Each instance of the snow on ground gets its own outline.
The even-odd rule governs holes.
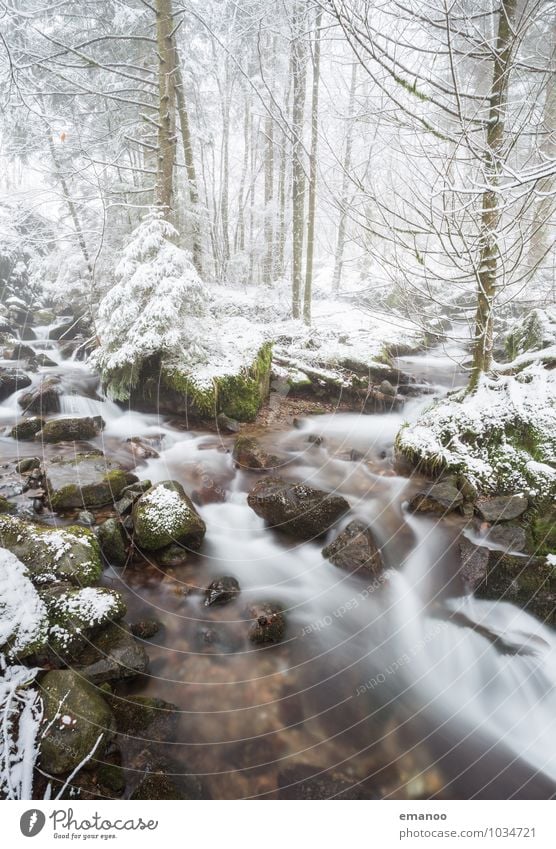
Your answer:
[[[39,670],[16,665],[7,667],[4,660],[0,655],[0,710],[3,732],[0,736],[0,797],[4,799],[17,800],[28,800],[32,798],[33,776],[33,769],[38,756],[38,736],[43,713],[42,701],[37,690],[30,686]]]
[[[0,714],[3,732],[0,736],[0,797],[10,799],[30,799],[32,795],[32,783],[33,769],[38,753],[37,735],[42,715],[42,704],[37,691],[29,686],[39,670],[16,665],[7,665],[6,657],[0,653]],[[47,624],[46,609],[28,577],[26,567],[9,551],[0,547],[0,647],[4,652],[9,642],[8,656],[12,657],[45,639]]]
[[[229,324],[232,337],[241,342],[243,337],[234,332],[232,317],[241,317],[247,322],[243,339],[247,341],[250,333],[260,335],[273,342],[275,357],[287,360],[299,373],[293,377],[299,381],[304,377],[303,368],[351,368],[357,365],[363,370],[368,366],[382,361],[389,346],[402,345],[416,348],[422,341],[413,323],[399,315],[370,312],[357,306],[348,299],[318,298],[313,299],[311,326],[290,318],[291,307],[289,290],[281,292],[279,288],[252,287],[243,289],[212,285],[210,289],[212,300],[212,312],[223,333]]]
[[[15,656],[21,655],[31,646],[44,641],[48,624],[45,607],[27,574],[27,569],[16,556],[6,549],[0,548],[0,650],[4,651],[9,642],[9,654]]]
[[[556,494],[556,372],[544,368],[538,358],[516,374],[500,374],[494,377],[483,376],[474,394],[460,392],[432,405],[417,421],[402,428],[397,439],[397,448],[416,462],[423,462],[426,467],[464,472],[479,489],[488,492],[528,491],[533,495],[544,497]],[[515,362],[503,370],[508,371]]]

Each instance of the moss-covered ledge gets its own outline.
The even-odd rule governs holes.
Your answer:
[[[158,358],[152,358],[144,363],[141,376],[132,392],[131,403],[143,409],[156,409],[157,411],[190,415],[200,420],[211,419],[220,412],[240,421],[253,421],[262,405],[268,396],[272,358],[272,343],[266,342],[260,348],[252,364],[235,372],[226,373],[223,369],[211,376],[200,376],[193,370],[185,372],[178,363]]]

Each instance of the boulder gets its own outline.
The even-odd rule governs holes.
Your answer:
[[[241,429],[241,425],[238,421],[227,416],[223,413],[220,413],[217,417],[217,425],[219,430],[229,433],[238,433]]]
[[[69,318],[50,330],[49,335],[49,339],[60,341],[74,340],[78,337],[86,337],[92,334],[91,327],[86,318],[80,317],[79,319]]]
[[[430,512],[441,515],[456,511],[462,511],[464,504],[464,497],[460,490],[453,484],[449,482],[438,482],[419,492],[413,497],[409,503],[408,508],[410,512]]]
[[[59,659],[75,661],[82,651],[90,638],[105,626],[120,620],[126,614],[126,606],[120,594],[105,587],[92,587],[76,588],[67,583],[58,583],[47,587],[39,593],[46,608],[49,621],[49,648]]]
[[[2,495],[0,495],[0,514],[7,514],[5,513],[12,514],[17,512],[17,508],[15,504]]]
[[[343,497],[312,488],[302,483],[291,483],[277,477],[267,477],[258,482],[248,496],[248,503],[255,513],[267,521],[273,529],[280,531],[298,540],[308,540],[324,535],[336,521],[349,510],[349,504]]]
[[[40,458],[36,457],[32,457],[30,458],[25,458],[21,460],[17,463],[15,468],[17,473],[22,475],[29,472],[41,469],[41,462]]]
[[[258,644],[273,643],[277,643],[282,640],[285,632],[286,624],[284,614],[282,608],[278,605],[268,602],[252,604],[247,610],[247,614],[251,622],[248,632],[248,637],[250,641]]]
[[[29,441],[34,439],[37,433],[41,430],[45,423],[45,419],[41,417],[30,417],[22,420],[13,427],[10,433],[11,437],[20,441]]]
[[[380,551],[375,543],[371,529],[359,520],[353,520],[322,552],[323,557],[331,561],[334,565],[351,572],[357,572],[361,570],[376,575],[383,573],[384,567]]]
[[[35,439],[47,443],[55,443],[63,441],[76,441],[92,439],[99,435],[104,426],[104,422],[100,416],[96,417],[72,417],[52,419],[44,423],[42,429],[36,434]]]
[[[280,465],[282,461],[276,456],[268,453],[255,438],[240,435],[236,438],[233,449],[232,455],[235,462],[240,468],[258,470],[268,470]]]
[[[480,517],[486,521],[494,523],[501,522],[510,521],[518,518],[525,513],[529,505],[528,498],[521,494],[513,494],[515,495],[499,496],[479,499],[476,505],[476,510]]]
[[[60,401],[60,396],[62,393],[59,377],[51,376],[40,381],[40,383],[28,392],[18,398],[18,403],[24,412],[42,415],[44,414],[59,413],[61,408]]]
[[[0,402],[6,399],[16,391],[26,388],[31,385],[32,381],[30,377],[22,371],[18,369],[0,369]]]
[[[19,518],[2,515],[0,519],[0,546],[8,549],[27,566],[32,580],[38,583],[47,583],[59,580],[66,580],[78,586],[87,586],[97,582],[102,574],[102,565],[98,543],[93,533],[89,530],[79,526],[71,526],[64,528],[52,528],[29,522]]]
[[[204,522],[197,512],[193,503],[179,483],[174,481],[164,481],[152,487],[135,503],[132,514],[135,538],[138,547],[148,551],[152,551],[164,548],[174,543],[179,543],[194,549],[199,549],[205,534],[206,527]]]
[[[34,361],[37,366],[44,367],[56,367],[58,364],[45,353],[40,353],[35,356]]]
[[[473,591],[477,597],[512,602],[536,615],[548,624],[556,624],[556,569],[548,557],[540,556],[511,554],[501,550],[494,550],[481,546],[477,546],[467,540],[461,540],[460,547],[462,562],[461,573],[468,590]]]
[[[139,736],[156,741],[167,741],[171,739],[176,727],[180,711],[176,705],[157,698],[152,698],[133,695],[123,697],[115,694],[110,700],[110,704],[115,717],[118,733],[134,736]]]
[[[58,775],[70,772],[87,758],[94,749],[90,763],[101,761],[107,746],[114,734],[115,724],[113,715],[108,705],[95,687],[85,680],[76,672],[68,669],[48,672],[40,682],[40,687],[44,703],[43,732],[40,738],[40,766],[46,773]]]
[[[52,509],[59,512],[77,509],[101,507],[117,500],[127,486],[138,481],[137,476],[123,470],[108,460],[100,453],[75,454],[72,458],[51,462],[46,470],[48,496]]]
[[[107,626],[96,635],[93,641],[87,644],[78,656],[74,668],[87,679],[96,685],[111,681],[125,680],[146,672],[148,665],[148,657],[144,648],[122,624],[113,624]]]
[[[127,563],[126,542],[126,535],[121,523],[116,518],[109,518],[98,526],[97,531],[97,536],[101,550],[104,556],[109,563],[115,566],[123,566]]]
[[[18,361],[19,360],[25,360],[34,359],[36,355],[34,349],[27,345],[20,343],[16,344],[11,353],[10,358],[12,360]]]
[[[206,589],[205,594],[205,606],[220,605],[225,604],[237,598],[240,591],[238,580],[231,576],[223,576],[213,580]]]

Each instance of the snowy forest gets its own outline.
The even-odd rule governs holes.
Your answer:
[[[355,799],[549,799],[555,796],[556,522],[556,3],[547,0],[0,0],[0,763],[0,798],[48,800]]]

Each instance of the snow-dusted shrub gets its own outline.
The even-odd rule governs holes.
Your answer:
[[[191,364],[206,360],[208,340],[200,320],[206,313],[207,293],[187,253],[174,243],[177,233],[172,225],[155,212],[148,216],[133,232],[115,271],[116,282],[100,303],[97,324],[97,332],[101,347],[95,352],[94,361],[101,371],[110,395],[117,399],[126,399],[137,382],[143,362],[154,354],[172,354],[183,351]]]
[[[464,473],[480,491],[495,493],[513,492],[525,490],[542,499],[556,496],[556,372],[546,369],[537,361],[514,375],[483,376],[476,391],[472,395],[461,392],[435,403],[413,423],[403,427],[397,437],[396,446],[401,453],[429,473],[445,471]]]

